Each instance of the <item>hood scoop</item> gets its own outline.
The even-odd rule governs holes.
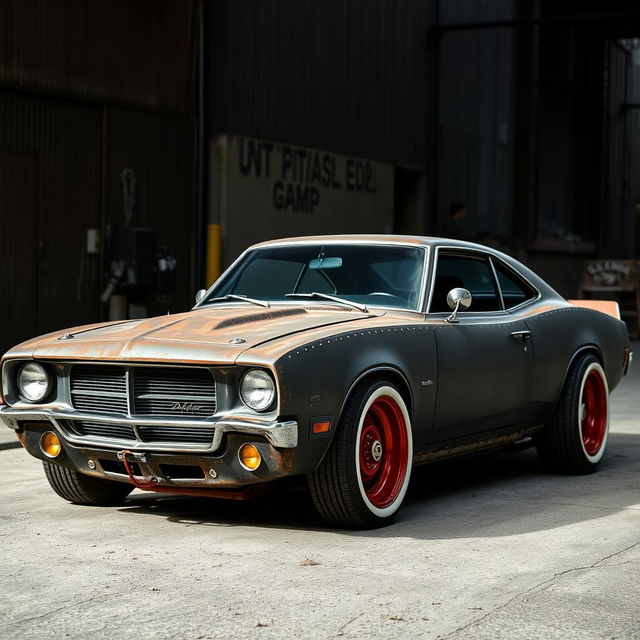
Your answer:
[[[304,310],[298,309],[283,309],[281,310],[267,311],[263,312],[243,315],[226,319],[211,327],[211,330],[217,330],[233,326],[234,327],[258,322],[274,320],[286,317],[304,315],[308,312]]]

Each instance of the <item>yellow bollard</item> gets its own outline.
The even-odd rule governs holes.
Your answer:
[[[221,259],[221,243],[222,239],[221,232],[221,225],[217,224],[208,224],[207,241],[206,283],[207,289],[220,276],[222,268]]]

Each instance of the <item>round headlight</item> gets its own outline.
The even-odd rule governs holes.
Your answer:
[[[246,406],[256,411],[263,411],[270,407],[273,402],[275,395],[275,384],[272,378],[266,371],[258,369],[252,369],[243,375],[240,387],[240,392],[241,398]]]
[[[21,396],[26,400],[32,402],[38,402],[44,399],[49,392],[51,381],[49,376],[44,368],[38,363],[33,362],[24,365],[20,370],[18,376],[18,386]]]

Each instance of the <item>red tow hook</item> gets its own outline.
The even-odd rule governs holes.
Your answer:
[[[128,450],[123,450],[118,453],[118,457],[122,460],[128,475],[129,479],[134,486],[140,489],[147,490],[155,488],[158,482],[157,478],[153,477],[148,481],[139,481],[135,479],[130,465],[127,456],[140,456],[140,454],[135,454]]]

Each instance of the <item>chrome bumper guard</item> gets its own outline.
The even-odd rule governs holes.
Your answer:
[[[279,448],[295,448],[298,443],[298,425],[296,421],[267,421],[241,416],[228,416],[209,421],[162,418],[122,417],[100,415],[72,410],[58,410],[49,408],[13,407],[0,404],[0,421],[13,430],[18,430],[19,422],[32,421],[48,421],[70,442],[81,446],[153,451],[214,452],[220,447],[224,433],[228,432],[248,434],[263,437],[272,445]],[[215,428],[212,444],[206,445],[190,443],[148,442],[93,436],[82,436],[69,430],[66,425],[66,421],[81,420],[119,425]]]

